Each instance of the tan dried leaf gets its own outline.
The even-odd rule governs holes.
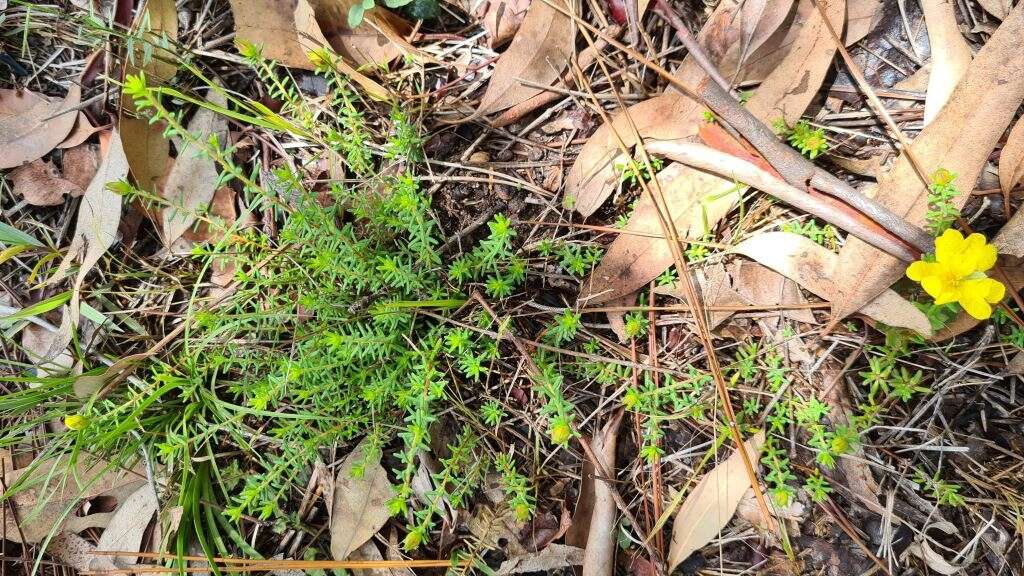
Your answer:
[[[100,258],[115,243],[121,210],[121,195],[108,189],[108,185],[127,178],[128,172],[128,163],[118,131],[114,130],[109,135],[106,154],[97,172],[81,200],[75,232],[65,257],[47,283],[63,278],[73,261],[80,260],[80,265],[75,281],[71,309],[73,326],[78,324],[78,300],[83,280]]]
[[[978,2],[984,10],[999,20],[1004,20],[1009,13],[1012,7],[1012,0],[978,0]]]
[[[566,207],[575,210],[586,218],[595,212],[614,190],[619,178],[617,164],[622,162],[619,141],[627,148],[636,146],[637,137],[668,140],[691,137],[697,133],[697,127],[702,118],[703,108],[696,102],[672,89],[653,98],[631,106],[597,129],[580,151],[566,178],[563,201]],[[753,17],[744,14],[761,14],[764,3],[722,0],[696,37],[726,78],[733,76],[743,48],[741,23],[745,20],[749,22]],[[706,75],[691,57],[687,56],[674,75],[688,85],[696,86]],[[765,40],[759,36],[750,40],[749,50],[756,50],[755,43]],[[779,59],[785,54],[775,54]]]
[[[29,324],[22,330],[22,345],[28,356],[28,360],[36,367],[35,371],[38,376],[52,376],[65,374],[73,367],[74,359],[67,348],[73,337],[72,316],[65,305],[62,309],[62,320],[56,330],[51,330],[35,324]]]
[[[58,145],[57,148],[64,149],[72,148],[80,145],[94,134],[105,128],[101,126],[93,126],[87,117],[84,113],[79,112],[75,123],[71,131],[65,140]]]
[[[875,29],[882,17],[885,6],[884,0],[847,0],[847,24],[843,39],[846,46],[850,46],[863,38]]]
[[[540,93],[544,90],[530,84],[545,86],[552,84],[562,73],[574,49],[574,27],[572,19],[544,1],[531,2],[520,28],[506,51],[501,54],[493,71],[487,88],[474,115],[482,115],[507,109]],[[564,3],[561,7],[574,10],[571,3]],[[560,3],[564,0],[551,0]]]
[[[146,483],[130,494],[115,511],[109,523],[99,539],[96,549],[100,551],[140,551],[145,530],[158,510],[159,504],[152,486]],[[137,557],[131,556],[117,556],[112,558],[104,557],[101,561],[112,561],[116,564],[125,565],[132,564],[137,561]],[[93,569],[102,569],[100,566]]]
[[[163,176],[170,153],[169,140],[163,136],[164,124],[160,122],[151,124],[147,118],[137,117],[133,99],[122,93],[117,127],[122,139],[129,166],[137,187],[148,192],[155,193],[159,191],[158,182]],[[148,29],[148,39],[159,44],[161,37],[165,35],[172,41],[177,38],[178,24],[174,0],[153,0],[145,3],[144,8],[138,11],[132,26],[137,33],[144,27]],[[167,60],[173,61],[174,56],[161,49],[154,51],[154,57],[148,59],[138,52],[125,63],[125,75],[145,74],[148,82],[157,84],[170,80],[177,68]]]
[[[348,12],[358,0],[310,0],[318,24],[324,36],[336,53],[359,66],[375,66],[385,64],[406,53],[411,53],[415,51],[404,39],[412,30],[410,23],[397,15],[379,6],[364,12],[363,23],[353,29],[348,26]]]
[[[1007,373],[1018,376],[1024,376],[1024,351],[1018,351],[1008,363],[1007,366]]]
[[[611,576],[614,571],[614,562],[616,547],[615,529],[617,518],[617,508],[608,483],[614,481],[616,465],[616,451],[618,431],[624,412],[619,412],[606,424],[592,442],[593,452],[601,466],[610,477],[594,478],[594,502],[589,525],[589,532],[583,556],[582,576]]]
[[[27,203],[36,206],[56,206],[64,203],[66,196],[77,196],[83,193],[81,188],[68,180],[60,177],[56,168],[51,162],[38,159],[13,170],[8,176],[11,181],[14,192],[23,197]]]
[[[720,306],[742,306],[749,303],[733,288],[728,272],[722,263],[716,263],[704,267],[694,272],[700,292],[702,301],[707,307]],[[687,299],[685,289],[679,281],[670,286],[661,286],[655,287],[655,293],[671,296],[683,302]],[[708,325],[710,329],[714,329],[735,313],[729,310],[708,310]]]
[[[365,456],[364,448],[365,440],[343,460],[336,476],[332,507],[330,513],[331,552],[334,559],[340,561],[347,559],[350,553],[364,544],[385,524],[390,516],[388,502],[392,495],[392,489],[378,455],[372,459]],[[353,469],[360,464],[363,470],[358,478],[353,478]]]
[[[610,245],[601,261],[585,283],[586,291],[580,296],[591,305],[627,296],[645,285],[672,264],[672,255],[668,241],[648,236],[652,234],[663,234],[653,202],[645,201],[645,195],[637,205],[624,232]],[[675,217],[676,230],[681,237],[701,238],[705,230],[705,221],[711,228],[730,210],[744,189],[710,174],[689,168],[681,164],[672,164],[657,175],[670,213]]]
[[[789,125],[794,124],[802,115],[817,93],[834,57],[836,50],[835,44],[829,33],[819,10],[814,10],[801,29],[789,51],[778,66],[759,87],[747,105],[748,110],[756,117],[771,122],[781,118]],[[833,28],[841,29],[845,14],[846,0],[829,0],[826,10]]]
[[[633,212],[624,233],[614,241],[587,283],[595,303],[630,294],[655,278],[672,264],[673,257],[668,241],[650,236],[663,233],[655,205],[649,196],[644,193]],[[829,34],[821,19],[812,15],[793,47],[778,66],[763,83],[748,104],[752,114],[769,124],[781,113],[788,121],[797,119],[812,101],[834,55],[834,48],[830,39],[827,45],[821,38]],[[702,171],[672,166],[664,171],[677,170],[664,180],[658,177],[667,208],[681,237],[699,238],[714,227],[734,206],[745,188]],[[695,133],[699,124],[702,109],[694,104],[678,122]],[[606,196],[590,194],[583,214],[596,209]],[[835,22],[840,18],[842,4],[835,1],[831,15]],[[663,124],[661,117],[651,119],[652,124]],[[607,189],[587,186],[590,191]],[[680,96],[680,102],[693,102]]]
[[[794,281],[770,268],[755,262],[736,261],[731,263],[730,270],[735,291],[741,296],[746,304],[764,306],[780,306],[791,305],[795,308],[779,310],[781,314],[797,322],[814,323],[815,319],[811,309],[798,307],[807,302]]]
[[[500,47],[514,37],[524,19],[531,2],[530,0],[484,0],[477,4],[476,15],[480,20],[488,36],[488,43],[491,48]]]
[[[669,573],[694,552],[699,550],[714,539],[733,517],[740,502],[751,486],[741,453],[737,450],[702,478],[686,498],[677,512],[673,525],[671,542],[667,560]],[[746,451],[755,462],[765,439],[765,434],[762,430],[745,442]]]
[[[7,516],[5,522],[5,533],[8,539],[19,542],[34,543],[40,542],[49,536],[52,531],[80,531],[90,527],[105,527],[110,519],[109,515],[92,514],[82,517],[66,513],[80,501],[90,499],[101,495],[110,496],[119,501],[135,490],[145,482],[145,473],[141,468],[128,472],[117,469],[108,470],[109,462],[81,454],[73,470],[69,469],[69,462],[66,457],[48,459],[6,475],[5,484],[14,491],[10,499],[20,521],[20,530],[12,514]]]
[[[1024,118],[1016,122],[1009,135],[999,157],[999,174],[1000,186],[1004,193],[1009,194],[1012,189],[1024,179]]]
[[[76,121],[77,113],[74,109],[79,105],[81,97],[81,89],[78,84],[72,83],[64,100],[52,99],[28,90],[0,89],[0,147],[4,151],[0,156],[0,169],[13,168],[40,158],[55,148],[69,135]]]
[[[549,573],[571,566],[578,566],[584,563],[584,550],[573,546],[558,544],[551,544],[538,552],[530,552],[508,558],[499,567],[495,573],[498,576],[507,576],[512,574],[544,572]]]
[[[350,553],[349,559],[355,561],[360,561],[379,562],[385,560],[378,547],[371,539]],[[370,576],[415,576],[415,573],[410,568],[404,567],[389,567],[385,568],[364,568],[358,572]],[[305,571],[299,571],[295,576],[305,575]]]
[[[218,186],[219,171],[214,159],[186,144],[178,155],[167,177],[162,193],[169,205],[162,210],[162,228],[165,245],[170,245],[192,226],[201,210],[211,202]],[[226,119],[218,113],[201,106],[187,126],[188,131],[197,136],[202,143],[214,136],[221,145],[227,144],[228,128]],[[226,97],[219,91],[211,88],[206,101],[221,108],[226,107]]]
[[[936,117],[912,143],[913,152],[927,174],[942,167],[958,175],[956,183],[962,194],[953,200],[955,206],[962,207],[968,198],[991,152],[1024,99],[1024,59],[1019,56],[1019,42],[1024,30],[1024,4],[1019,4],[980,51],[949,100]],[[841,287],[841,296],[833,300],[831,325],[862,307],[903,275],[906,264],[851,236],[841,250],[838,267],[845,279]],[[925,224],[928,189],[915,172],[908,158],[903,154],[889,172],[880,175],[875,198],[898,215],[917,225]]]
[[[842,286],[850,280],[845,270],[839,267],[839,257],[834,253],[803,236],[786,232],[766,232],[751,237],[737,245],[732,251],[748,257],[797,282],[801,287],[830,302],[842,294]],[[932,334],[931,326],[926,316],[910,302],[891,290],[886,290],[861,307],[860,312],[887,325],[908,328],[925,335]]]
[[[88,541],[74,533],[62,533],[54,537],[47,546],[47,552],[60,562],[79,572],[86,572],[93,569],[97,562],[94,554],[96,547]],[[117,569],[114,565],[108,562],[104,569]]]
[[[948,100],[957,84],[971,65],[972,53],[957,24],[954,1],[948,0],[926,0],[920,3],[927,23],[929,42],[931,49],[931,63],[924,114],[924,125],[930,123]]]
[[[320,48],[332,46],[317,19],[317,13],[309,0],[230,0],[235,20],[236,36],[263,48],[263,55],[275,60],[286,66],[310,70],[315,69],[309,58],[309,53]],[[361,85],[372,97],[380,99],[387,98],[388,92],[383,86],[361,73],[345,61],[344,57],[337,60],[339,70]],[[362,57],[379,56],[365,53],[369,50],[367,43],[361,43],[356,53]],[[332,32],[345,28],[344,24],[327,22]],[[365,25],[370,26],[370,18]]]

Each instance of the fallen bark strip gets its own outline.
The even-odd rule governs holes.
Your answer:
[[[836,226],[880,249],[902,260],[909,262],[917,259],[917,254],[912,248],[895,237],[873,227],[840,208],[778,178],[750,162],[699,143],[680,141],[646,141],[644,145],[649,153],[660,156],[743,183],[763,191],[796,208],[811,214]]]

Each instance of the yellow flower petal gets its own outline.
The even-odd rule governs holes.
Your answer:
[[[988,288],[987,292],[984,297],[987,302],[995,304],[1003,300],[1006,290],[1004,285],[1000,282],[993,279],[986,279],[985,283]]]
[[[981,320],[989,318],[992,313],[992,308],[988,302],[981,298],[967,297],[962,297],[959,301],[960,305],[968,314],[976,319]]]
[[[965,280],[960,283],[959,291],[962,297],[969,298],[984,299],[990,289],[986,281],[989,279],[985,278],[983,279]]]
[[[964,240],[964,250],[975,250],[986,245],[987,241],[984,235],[977,233],[972,233]]]
[[[921,284],[924,290],[931,296],[937,299],[942,293],[947,291],[945,285],[940,276],[936,275],[930,275],[922,278],[921,280]]]
[[[936,264],[923,261],[915,261],[906,269],[906,276],[910,279],[919,282],[925,277],[934,275],[937,268]]]
[[[995,247],[986,243],[985,245],[977,249],[975,256],[975,263],[977,271],[987,271],[995,265],[997,258],[997,251]]]
[[[77,431],[85,428],[89,421],[83,416],[76,414],[69,414],[64,417],[64,423],[67,428]]]
[[[948,229],[935,241],[936,251],[936,260],[941,263],[950,262],[954,261],[961,250],[964,240],[963,236],[959,231],[952,229]]]

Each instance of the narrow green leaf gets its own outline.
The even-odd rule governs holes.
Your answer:
[[[33,316],[38,316],[54,309],[66,303],[72,298],[72,291],[68,291],[56,295],[26,307],[6,317],[0,318],[0,323],[9,323],[14,321],[26,319]]]
[[[28,245],[41,248],[46,246],[32,236],[5,223],[0,223],[0,242],[9,245]]]

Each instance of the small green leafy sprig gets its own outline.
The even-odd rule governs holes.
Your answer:
[[[827,480],[821,475],[820,471],[815,470],[805,478],[804,488],[812,500],[817,503],[824,502],[832,491],[831,487]]]
[[[543,355],[539,355],[534,361],[540,372],[533,376],[534,386],[547,401],[540,411],[548,418],[548,433],[552,443],[559,446],[566,445],[574,435],[575,408],[572,403],[565,399],[563,388],[564,384],[564,377],[555,363]]]
[[[944,168],[940,168],[931,175],[931,181],[928,187],[928,208],[926,214],[926,228],[935,238],[943,234],[960,216],[960,211],[953,202],[961,195],[954,183],[958,175]]]
[[[572,341],[576,336],[581,324],[582,314],[574,312],[570,309],[566,309],[560,314],[555,317],[555,322],[548,329],[546,335],[546,339],[556,346]]]
[[[634,160],[617,162],[615,165],[615,170],[620,176],[620,181],[628,184],[635,187],[641,180],[645,182],[649,181],[653,178],[653,174],[659,172],[664,167],[664,161],[660,158],[651,156],[649,168],[646,162],[639,162]]]
[[[515,254],[512,249],[512,242],[516,233],[511,221],[502,214],[497,214],[488,222],[489,236],[470,252],[459,257],[449,266],[449,278],[460,287],[467,282],[485,279],[485,292],[493,298],[507,298],[525,280],[527,273],[527,265],[525,260]]]
[[[939,505],[946,505],[956,507],[963,506],[966,502],[964,498],[960,493],[961,486],[955,483],[947,482],[939,478],[938,473],[930,476],[920,470],[915,470],[915,482],[919,485],[933,497]]]
[[[376,4],[374,0],[362,0],[353,4],[350,8],[347,17],[347,23],[350,28],[355,28],[361,24],[364,18],[365,13],[375,8]],[[384,0],[384,4],[389,8],[398,8],[406,5],[414,0]]]
[[[775,131],[782,136],[795,148],[808,158],[813,160],[829,149],[829,144],[822,128],[814,129],[806,120],[799,120],[791,129],[782,118],[778,118],[774,124]]]

